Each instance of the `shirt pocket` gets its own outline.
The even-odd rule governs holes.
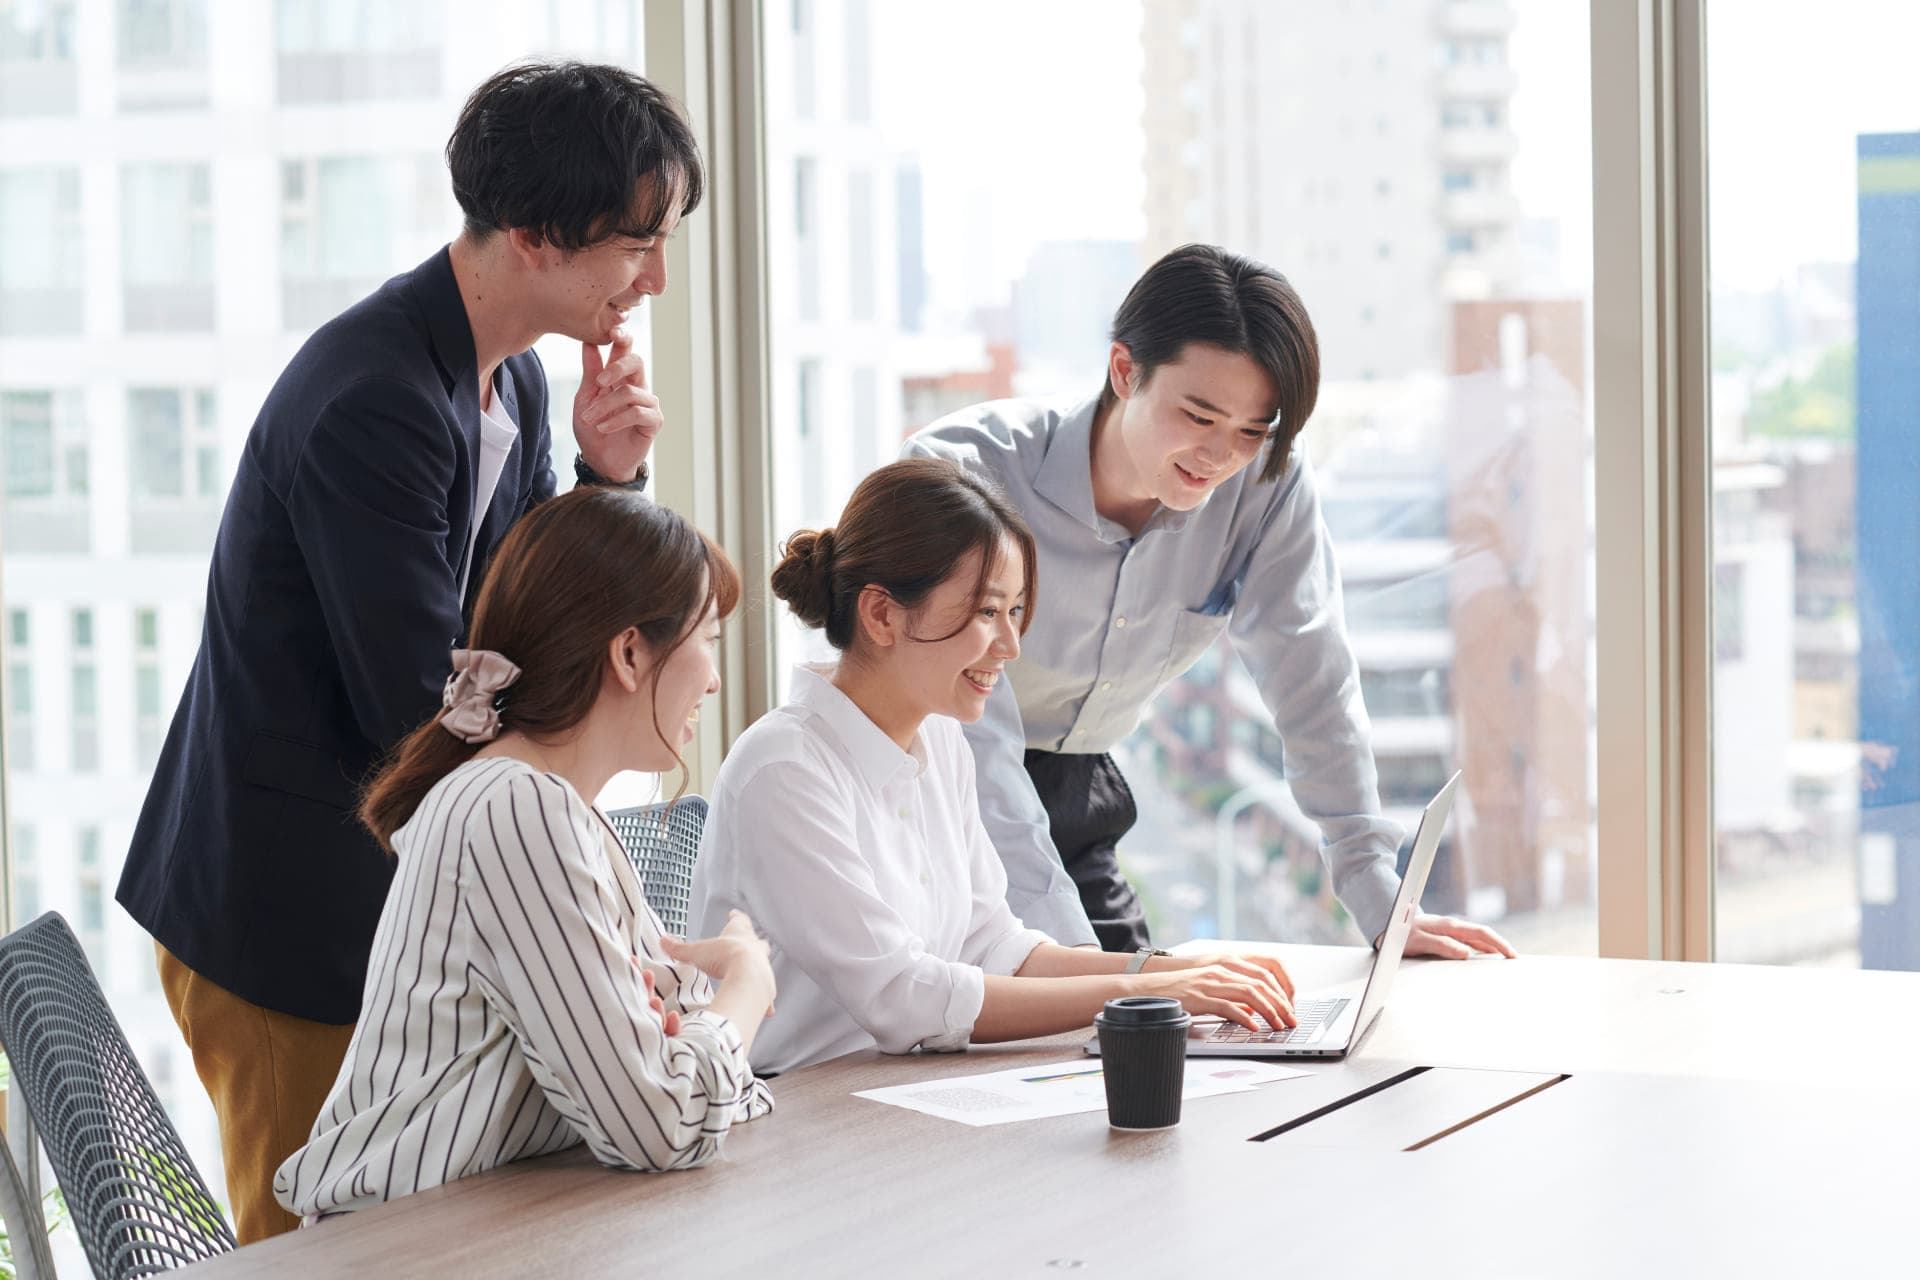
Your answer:
[[[1167,660],[1157,682],[1161,688],[1177,678],[1192,666],[1221,635],[1231,618],[1230,610],[1212,611],[1200,609],[1181,611],[1174,619]]]

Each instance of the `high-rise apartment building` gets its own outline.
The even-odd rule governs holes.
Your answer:
[[[1375,380],[1443,370],[1448,352],[1448,303],[1494,295],[1526,271],[1509,173],[1518,145],[1509,114],[1517,81],[1506,56],[1515,11],[1500,0],[1378,0],[1374,3],[1273,4],[1255,0],[1145,0],[1146,256],[1194,239],[1220,243],[1274,264],[1291,278],[1314,317],[1327,379]]]
[[[905,265],[897,242],[904,230],[912,236],[919,210],[899,204],[918,201],[918,173],[887,143],[874,109],[874,8],[872,0],[793,0],[768,7],[766,59],[770,130],[767,159],[772,322],[773,418],[779,464],[772,479],[779,530],[832,519],[860,477],[898,452],[903,394],[896,359],[903,307],[920,308],[919,282],[899,278],[920,250],[909,245]]]
[[[133,1044],[216,1193],[223,1181],[210,1110],[159,992],[151,940],[110,901],[151,767],[199,642],[208,554],[241,444],[272,379],[313,327],[450,239],[460,227],[440,152],[466,93],[511,59],[547,52],[641,66],[639,1],[535,8],[501,0],[50,0],[0,6],[0,449],[7,744],[15,923],[56,908],[71,919]],[[561,418],[578,377],[578,348],[559,347],[547,362]]]

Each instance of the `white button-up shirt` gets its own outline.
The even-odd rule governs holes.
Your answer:
[[[965,730],[977,762],[984,820],[1006,867],[1012,910],[1065,944],[1091,944],[1095,937],[1049,835],[1049,821],[1022,762],[1025,749],[1088,754],[1109,751],[1132,733],[1150,702],[1227,631],[1245,661],[1284,745],[1287,777],[1301,809],[1318,824],[1335,891],[1369,938],[1384,930],[1398,886],[1394,857],[1403,833],[1380,813],[1369,723],[1361,700],[1357,664],[1345,633],[1339,577],[1310,467],[1299,452],[1276,482],[1260,481],[1264,453],[1188,513],[1161,508],[1136,536],[1095,509],[1091,473],[1091,429],[1097,401],[1058,405],[1006,399],[961,410],[912,437],[904,453],[953,459],[999,486],[1030,523],[1038,549],[1038,590],[1020,658],[1009,664],[980,721]]]
[[[738,739],[719,770],[693,883],[689,932],[696,937],[716,934],[734,907],[747,912],[770,941],[777,984],[776,1015],[763,1023],[750,1052],[756,1071],[784,1071],[875,1045],[889,1053],[964,1049],[983,1004],[985,973],[1012,975],[1047,935],[1024,927],[1006,904],[1006,875],[979,816],[972,756],[956,722],[938,715],[925,720],[910,751],[903,750],[831,682],[832,667],[802,666],[794,674],[792,701],[755,723]]]

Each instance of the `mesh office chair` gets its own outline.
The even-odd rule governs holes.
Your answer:
[[[707,801],[698,795],[687,795],[674,802],[663,802],[610,812],[608,816],[642,882],[644,894],[668,933],[684,937],[687,931],[692,875],[708,810]]]
[[[90,1264],[100,1280],[147,1276],[235,1249],[236,1240],[132,1052],[71,929],[58,913],[49,912],[0,940],[0,1041],[11,1062],[12,1086],[24,1096]],[[14,1225],[14,1231],[41,1226],[37,1220]]]

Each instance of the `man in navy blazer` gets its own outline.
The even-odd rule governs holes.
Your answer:
[[[580,480],[638,485],[661,415],[623,325],[629,309],[666,286],[660,242],[701,199],[704,175],[693,134],[669,98],[621,68],[531,63],[498,73],[469,98],[446,152],[465,227],[450,245],[315,331],[277,380],[249,434],[218,532],[209,580],[202,643],[157,766],[118,888],[118,900],[155,938],[164,989],[219,1115],[231,1203],[242,1244],[296,1224],[272,1199],[272,1171],[306,1140],[350,1041],[393,864],[355,817],[359,788],[384,753],[435,711],[491,553],[521,513],[554,494],[546,379],[532,342],[554,332],[582,342],[583,381],[572,412]]]

